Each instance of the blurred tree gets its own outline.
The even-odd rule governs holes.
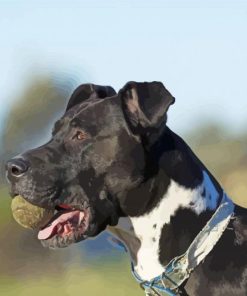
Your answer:
[[[15,100],[11,107],[3,129],[2,140],[1,155],[2,165],[5,160],[30,148],[41,144],[48,136],[51,132],[51,128],[56,118],[59,118],[64,111],[69,95],[75,87],[75,81],[71,81],[68,79],[63,79],[60,77],[36,77],[29,85],[21,96]]]
[[[234,136],[230,134],[226,128],[215,123],[210,123],[210,124],[203,126],[197,128],[193,131],[186,137],[187,141],[190,146],[198,156],[200,160],[204,162],[208,169],[218,177],[227,172],[231,170],[240,164],[247,155],[247,146],[246,135],[242,135]]]

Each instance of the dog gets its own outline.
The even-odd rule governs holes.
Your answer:
[[[161,82],[128,82],[117,94],[111,86],[100,86],[92,84],[83,84],[76,89],[69,100],[64,116],[56,122],[52,134],[52,139],[44,145],[9,160],[6,165],[7,177],[11,185],[11,196],[21,195],[32,204],[55,211],[54,216],[49,223],[39,230],[38,238],[45,247],[60,248],[97,235],[107,229],[119,241],[124,244],[130,255],[134,275],[144,289],[147,295],[225,295],[247,295],[247,211],[231,201],[217,181],[182,139],[167,127],[167,111],[176,100]]]

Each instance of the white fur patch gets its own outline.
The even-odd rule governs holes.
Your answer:
[[[198,215],[208,209],[212,210],[216,208],[219,195],[214,186],[210,178],[206,172],[202,172],[204,177],[202,184],[192,190],[184,188],[186,187],[181,186],[172,180],[166,193],[163,197],[158,205],[149,213],[140,217],[121,218],[118,225],[116,226],[118,229],[122,229],[126,231],[131,232],[131,236],[135,235],[141,241],[141,246],[136,255],[137,261],[137,265],[135,266],[135,270],[143,280],[149,280],[161,274],[164,268],[159,261],[159,241],[164,224],[169,224],[172,216],[174,216],[179,208],[190,208]],[[132,225],[133,231],[131,228]]]

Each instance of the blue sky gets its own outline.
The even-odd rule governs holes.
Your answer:
[[[34,72],[53,73],[60,72],[76,80],[78,78],[83,82],[92,82],[98,84],[109,84],[119,90],[128,80],[145,81],[161,80],[177,99],[176,103],[169,111],[169,125],[175,130],[182,134],[190,130],[208,120],[215,120],[225,124],[236,133],[247,128],[247,1],[231,0],[199,0],[193,1],[139,0],[58,0],[51,1],[43,0],[0,0],[0,64],[2,69],[0,79],[0,124],[10,104],[19,92],[23,90]]]

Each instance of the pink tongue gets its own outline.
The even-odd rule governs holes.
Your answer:
[[[54,233],[56,233],[58,223],[59,224],[63,224],[67,222],[68,222],[68,220],[78,221],[78,225],[84,216],[84,213],[79,211],[71,211],[73,212],[68,212],[60,215],[58,218],[53,221],[51,225],[39,231],[38,235],[38,239],[43,240],[48,238]]]

